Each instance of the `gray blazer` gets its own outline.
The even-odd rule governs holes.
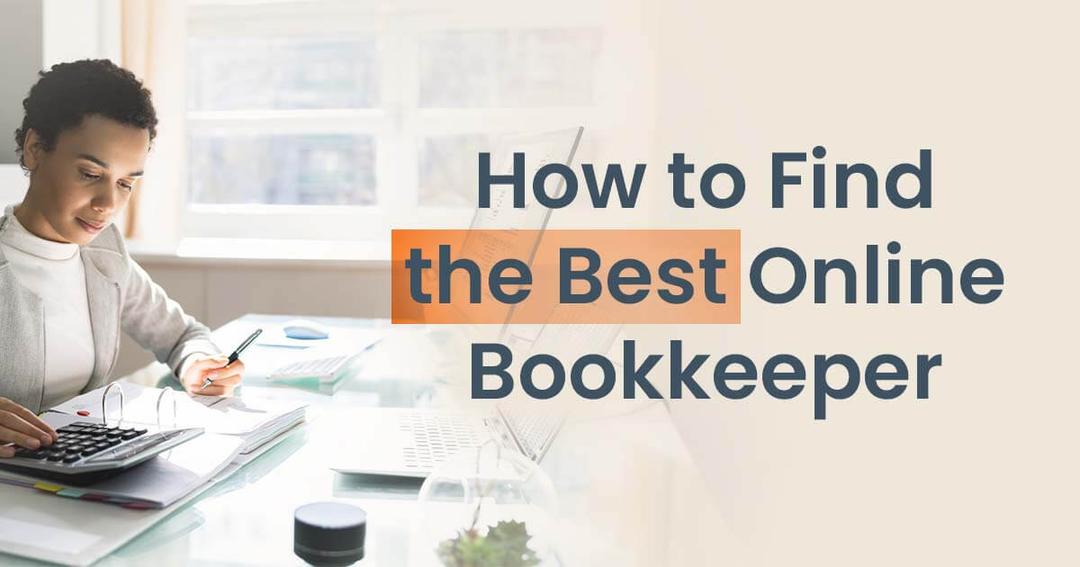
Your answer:
[[[108,383],[117,358],[121,329],[178,374],[185,359],[194,353],[215,354],[220,351],[212,341],[208,329],[182,310],[129,256],[120,233],[112,224],[79,251],[84,266],[95,356],[93,372],[84,392]],[[44,379],[44,312],[42,299],[21,285],[0,249],[0,394],[35,412],[43,411]],[[0,233],[10,228],[11,216],[0,216]]]

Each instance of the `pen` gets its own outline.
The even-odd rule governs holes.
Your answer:
[[[238,359],[240,355],[261,333],[263,329],[257,329],[248,337],[229,355],[227,363],[223,366],[227,367]],[[205,380],[199,391],[202,391],[214,382],[209,378],[205,378]]]

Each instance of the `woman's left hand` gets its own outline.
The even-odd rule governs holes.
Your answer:
[[[205,356],[196,359],[186,370],[180,381],[187,392],[191,394],[218,396],[230,396],[237,385],[241,382],[245,367],[240,359],[227,366],[228,358],[223,356]],[[213,383],[203,388],[206,378],[210,379]]]

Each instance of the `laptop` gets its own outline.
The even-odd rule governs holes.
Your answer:
[[[494,415],[476,416],[435,409],[371,408],[350,417],[350,429],[361,432],[359,451],[352,451],[348,462],[330,466],[336,472],[425,478],[447,458],[461,450],[479,446],[491,439],[507,450],[515,451],[538,464],[552,444],[562,423],[562,416],[550,412],[528,415],[497,406]],[[494,191],[491,208],[476,209],[470,228],[502,230],[497,242],[482,241],[477,237],[466,240],[463,250],[466,256],[478,259],[478,263],[496,259],[500,247],[535,252],[539,239],[538,234],[547,227],[552,209],[530,202],[525,208],[515,209],[508,191]],[[547,163],[558,162],[570,165],[577,151],[583,131],[582,126],[565,130],[503,138],[498,155],[506,160],[492,172],[505,173],[510,167],[513,152],[525,152],[530,170],[524,178],[531,179],[535,171]],[[507,314],[501,334],[504,339],[509,338],[512,309]],[[534,242],[519,242],[519,238],[531,238]],[[560,181],[556,194],[565,188]]]
[[[459,451],[480,446],[491,439],[506,451],[514,451],[539,464],[555,439],[563,418],[552,414],[538,414],[526,416],[497,409],[494,415],[481,417],[433,409],[372,408],[350,418],[350,426],[366,434],[357,438],[361,448],[347,462],[330,466],[333,471],[349,474],[364,474],[420,478],[426,478],[444,461]]]

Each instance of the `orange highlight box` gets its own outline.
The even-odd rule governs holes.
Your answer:
[[[392,230],[392,323],[401,324],[722,323],[740,323],[740,230],[479,230]],[[503,298],[519,293],[525,298],[516,304],[499,301],[492,291],[492,272],[501,260],[518,259],[516,266],[506,262],[501,269]],[[599,297],[587,303],[560,303],[560,286],[567,281],[569,293],[581,295],[599,289]],[[421,270],[408,270],[405,264],[414,253],[431,264]],[[476,268],[447,270],[439,263],[442,256],[449,266],[470,259]],[[592,269],[593,283],[567,277],[571,272]],[[531,275],[531,284],[512,284],[523,276],[521,266]],[[590,266],[588,251],[595,252],[597,262]],[[628,303],[617,301],[615,294],[621,292]]]

